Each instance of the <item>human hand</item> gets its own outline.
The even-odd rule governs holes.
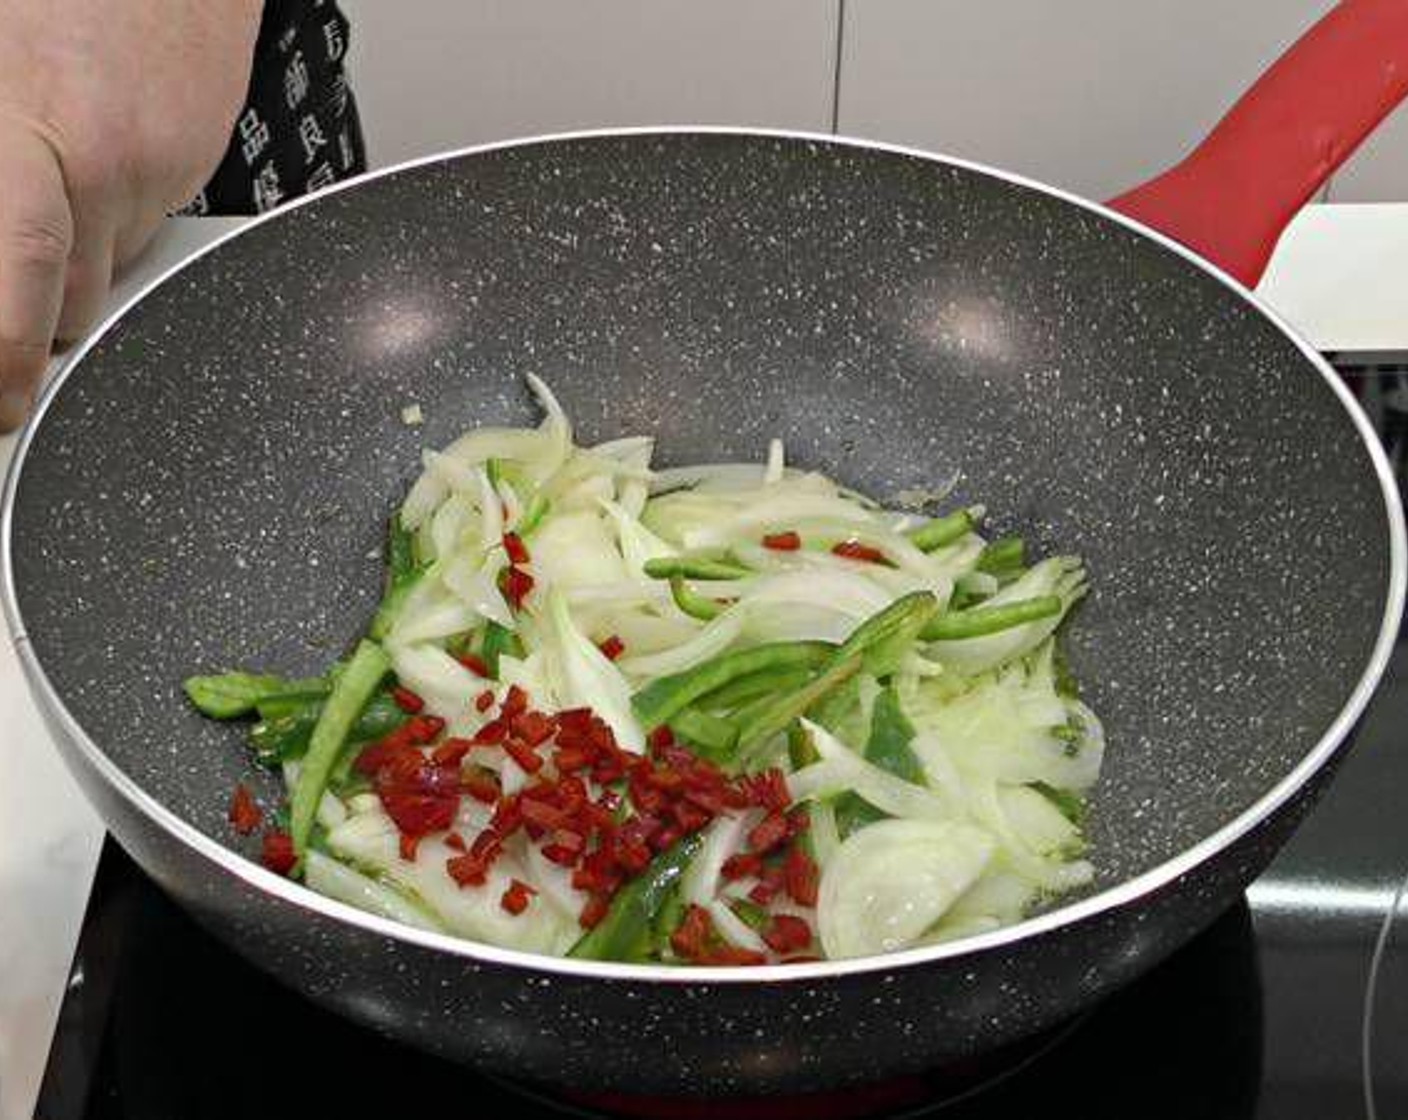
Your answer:
[[[115,270],[138,253],[166,214],[192,198],[219,165],[247,90],[263,0],[0,0],[0,432],[18,425],[28,411],[54,341],[72,339],[90,325],[102,307]]]

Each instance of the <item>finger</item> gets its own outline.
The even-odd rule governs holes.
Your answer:
[[[85,222],[81,210],[77,220],[77,236],[67,269],[61,313],[55,335],[61,341],[70,342],[80,337],[94,324],[104,307],[112,281],[114,264],[114,233],[110,227],[84,231]]]
[[[37,134],[21,122],[0,117],[0,172],[4,176],[0,195],[0,429],[12,428],[24,418],[45,367],[61,310],[73,229],[62,172],[52,148]]]

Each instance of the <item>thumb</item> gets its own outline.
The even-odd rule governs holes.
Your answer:
[[[0,432],[19,425],[28,411],[46,365],[62,306],[67,265],[73,239],[73,222],[61,167],[55,152],[36,128],[19,118],[0,114]]]

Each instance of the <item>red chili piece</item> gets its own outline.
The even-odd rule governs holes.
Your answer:
[[[438,766],[459,766],[464,757],[475,745],[471,740],[460,738],[450,738],[445,740],[432,751],[431,758],[434,764]]]
[[[761,854],[769,852],[787,839],[789,834],[788,820],[782,813],[774,810],[749,832],[747,837],[748,845],[752,851]]]
[[[592,895],[584,906],[579,916],[579,924],[582,928],[590,930],[596,926],[605,916],[609,909],[611,896],[599,893]]]
[[[647,741],[650,748],[657,752],[675,744],[675,738],[672,731],[668,725],[662,724],[651,731],[648,736]]]
[[[853,540],[837,543],[831,550],[833,554],[845,558],[873,563],[884,563],[886,559],[885,555],[880,550]]]
[[[509,606],[516,610],[521,609],[526,598],[536,585],[533,577],[521,568],[511,566],[505,569],[501,577],[500,588]]]
[[[402,686],[398,685],[392,688],[391,693],[394,702],[404,711],[410,714],[420,713],[424,707],[424,700],[414,692]]]
[[[530,555],[526,546],[517,533],[509,531],[505,533],[502,538],[503,547],[511,563],[515,565],[522,565],[530,562]]]
[[[707,911],[696,905],[690,905],[680,925],[671,936],[671,946],[680,957],[692,963],[713,966],[753,966],[765,963],[765,956],[755,951],[732,946],[719,937]]]
[[[794,843],[790,849],[784,865],[785,886],[788,896],[796,903],[802,906],[815,907],[818,899],[819,871],[815,863],[802,848],[800,844]]]
[[[762,540],[763,546],[768,549],[780,551],[795,551],[801,548],[801,538],[797,532],[789,530],[765,535]]]
[[[237,833],[243,836],[249,835],[262,824],[263,814],[255,802],[245,783],[238,783],[235,788],[228,811],[228,819]]]
[[[801,918],[794,915],[776,915],[762,935],[769,947],[779,954],[789,954],[808,947],[811,943],[812,934],[809,925]]]
[[[671,936],[671,944],[676,953],[688,960],[696,960],[704,954],[708,941],[713,934],[713,923],[706,909],[691,903],[679,926]]]
[[[475,707],[478,712],[483,713],[493,706],[495,699],[494,693],[487,689],[478,694],[475,701]]]
[[[532,897],[537,894],[536,890],[527,884],[515,878],[501,896],[500,904],[504,910],[516,916],[522,913],[529,905]]]
[[[625,651],[625,642],[617,635],[613,634],[601,642],[598,647],[601,652],[609,661],[616,661]]]
[[[455,660],[464,667],[481,678],[486,679],[490,677],[489,667],[482,657],[470,652],[465,652],[455,655]]]
[[[297,859],[292,838],[287,832],[275,828],[265,832],[262,842],[261,860],[265,867],[278,874],[287,875],[295,866]]]
[[[401,859],[408,862],[413,862],[416,856],[421,836],[402,833],[399,838],[399,854]]]
[[[468,795],[484,804],[494,804],[498,801],[501,791],[498,779],[488,771],[476,768],[461,777],[461,786]]]

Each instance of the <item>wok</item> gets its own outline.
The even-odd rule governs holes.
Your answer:
[[[1057,1022],[1154,964],[1223,912],[1290,834],[1327,780],[1386,663],[1404,597],[1405,540],[1397,493],[1364,417],[1325,364],[1235,281],[1179,245],[1106,208],[970,163],[835,138],[720,131],[597,133],[485,147],[375,175],[259,222],[181,267],[107,323],[48,390],[16,456],[4,503],[5,604],[23,665],[66,760],[124,847],[210,930],[311,998],[433,1051],[504,1073],[586,1089],[679,1093],[776,1092],[862,1081],[965,1057]],[[223,815],[234,783],[256,779],[236,731],[201,720],[181,699],[178,682],[191,671],[245,663],[312,673],[358,633],[378,597],[380,528],[417,469],[419,452],[477,424],[524,424],[534,415],[521,385],[530,370],[554,385],[586,440],[653,431],[667,463],[756,457],[775,434],[798,460],[879,496],[957,476],[954,501],[985,501],[999,528],[1087,558],[1095,589],[1070,630],[1070,656],[1112,743],[1089,827],[1098,876],[1088,895],[999,932],[880,958],[750,970],[665,969],[541,958],[400,927],[315,895],[262,869],[231,837]],[[1400,4],[1362,2],[1339,8],[1270,73],[1185,165],[1121,202],[1215,257],[1236,234],[1224,260],[1246,281],[1257,274],[1279,226],[1403,92],[1408,21]],[[1335,85],[1325,73],[1349,65],[1388,79]],[[399,420],[411,401],[428,417],[420,431]]]

